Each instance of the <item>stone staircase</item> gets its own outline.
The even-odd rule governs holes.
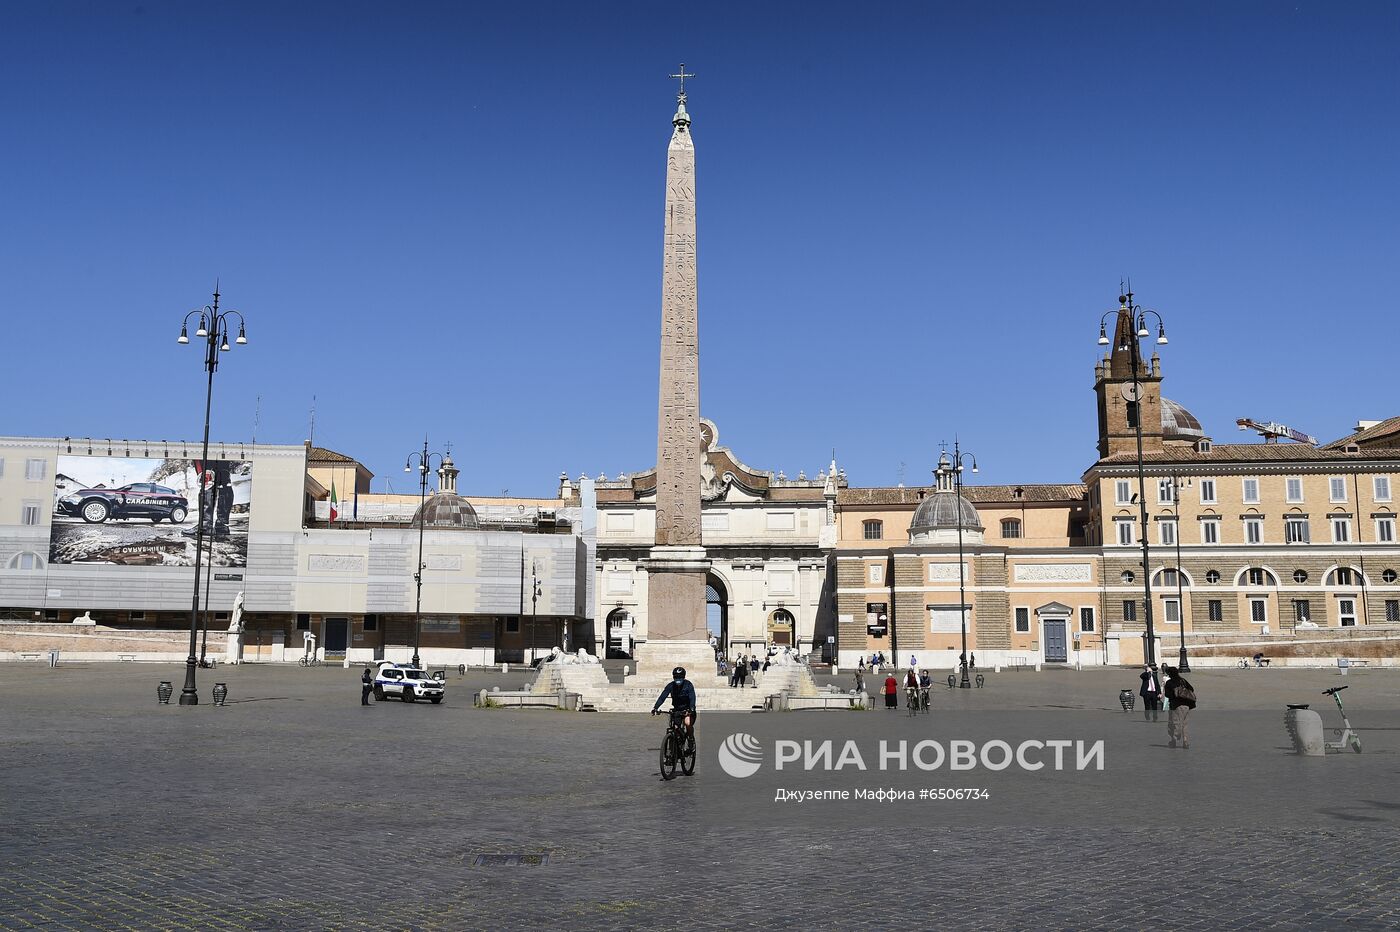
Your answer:
[[[583,708],[604,712],[646,713],[650,711],[669,678],[665,676],[631,675],[621,684],[611,682],[600,664],[551,664],[543,664],[529,691],[543,698],[556,695],[560,689],[581,695]],[[811,698],[823,695],[805,664],[771,665],[768,671],[750,675],[749,686],[731,688],[726,677],[699,674],[689,677],[695,687],[700,711],[753,711],[765,708],[770,697],[784,695]]]

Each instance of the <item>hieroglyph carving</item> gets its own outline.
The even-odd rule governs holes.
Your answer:
[[[660,385],[659,389],[656,527],[655,542],[659,545],[683,546],[700,544],[700,533],[701,447],[698,386],[698,303],[696,273],[696,239],[694,154],[687,127],[677,125],[668,152],[663,283]]]

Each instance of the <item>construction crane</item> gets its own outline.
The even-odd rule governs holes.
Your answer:
[[[1276,443],[1280,437],[1306,444],[1315,446],[1318,442],[1316,438],[1277,422],[1260,422],[1247,418],[1241,418],[1236,421],[1239,430],[1248,430],[1252,429],[1264,438],[1264,443]]]

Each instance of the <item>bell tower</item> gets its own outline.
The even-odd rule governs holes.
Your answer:
[[[1098,452],[1100,458],[1122,453],[1136,454],[1137,445],[1136,427],[1141,418],[1143,453],[1163,451],[1163,438],[1160,385],[1162,380],[1160,358],[1154,352],[1148,361],[1141,358],[1140,342],[1145,335],[1145,321],[1141,319],[1135,322],[1131,308],[1131,294],[1121,296],[1112,339],[1108,352],[1096,365],[1094,389],[1097,397],[1098,431]],[[1101,345],[1108,335],[1101,330]]]

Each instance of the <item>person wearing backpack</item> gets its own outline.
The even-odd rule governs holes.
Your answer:
[[[1164,691],[1171,704],[1168,719],[1169,747],[1189,749],[1188,722],[1190,713],[1197,706],[1197,698],[1194,689],[1176,667],[1164,667],[1168,676]]]

